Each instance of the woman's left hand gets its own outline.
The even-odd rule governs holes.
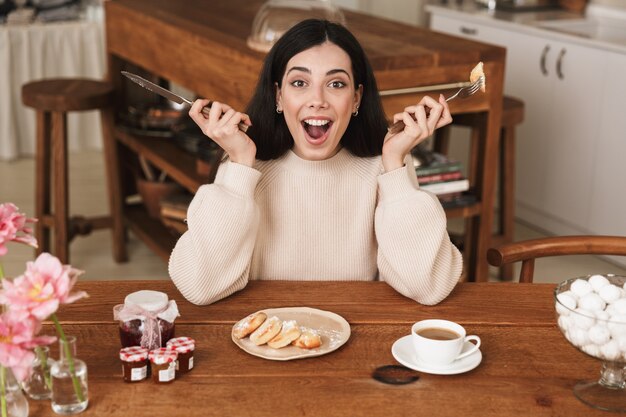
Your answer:
[[[440,95],[439,100],[435,101],[432,97],[426,96],[416,105],[405,108],[404,112],[395,114],[393,118],[393,123],[400,121],[404,122],[405,126],[403,130],[395,134],[388,133],[385,137],[382,152],[382,161],[386,173],[403,166],[406,155],[417,145],[432,134],[438,128],[446,125],[452,122],[452,118],[450,112],[449,107],[442,94]]]

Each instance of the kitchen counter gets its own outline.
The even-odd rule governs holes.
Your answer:
[[[626,12],[610,10],[611,17],[605,17],[608,12],[595,6],[594,11],[598,16],[585,16],[585,14],[571,12],[561,9],[552,9],[540,11],[527,11],[513,12],[506,10],[490,10],[470,0],[453,1],[449,0],[430,0],[426,6],[426,11],[432,13],[435,9],[439,14],[455,17],[469,18],[476,22],[529,34],[557,40],[575,42],[579,44],[626,54],[626,19]]]

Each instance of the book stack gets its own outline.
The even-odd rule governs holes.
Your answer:
[[[160,202],[160,214],[162,223],[174,233],[179,235],[187,231],[187,227],[186,220],[188,207],[194,195],[187,193],[177,193],[163,198]]]
[[[434,152],[430,152],[427,158],[422,157],[414,158],[416,172],[421,189],[425,190],[437,195],[444,208],[448,208],[464,206],[475,203],[476,199],[474,195],[468,192],[470,188],[469,180],[463,175],[461,162],[449,159],[444,155]]]

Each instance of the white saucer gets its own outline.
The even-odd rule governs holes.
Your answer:
[[[482,362],[482,354],[479,348],[476,352],[445,366],[434,366],[423,362],[416,358],[411,339],[411,335],[407,335],[397,340],[392,346],[392,354],[397,361],[408,368],[418,371],[432,374],[445,375],[452,375],[467,372],[477,367]],[[470,342],[466,342],[462,351],[466,351],[475,345]]]

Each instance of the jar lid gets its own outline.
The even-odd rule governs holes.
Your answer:
[[[175,351],[168,348],[158,348],[151,351],[150,350],[149,357],[153,363],[158,365],[168,363],[174,362],[178,356],[178,352]]]
[[[134,362],[145,361],[148,357],[148,349],[138,346],[131,346],[133,347],[128,347],[120,349],[120,360],[127,362]]]
[[[195,350],[195,340],[191,338],[187,337],[179,337],[171,339],[167,342],[167,347],[176,351],[179,353],[187,353]]]
[[[166,308],[168,304],[168,297],[166,293],[150,290],[141,290],[127,295],[124,302],[126,306],[137,306],[146,311],[157,312]]]

